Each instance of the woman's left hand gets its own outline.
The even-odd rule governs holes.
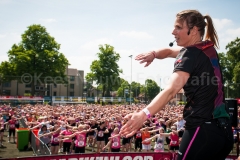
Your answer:
[[[144,122],[147,118],[146,114],[142,111],[135,113],[131,113],[125,116],[124,119],[128,120],[127,121],[127,123],[121,128],[120,133],[121,136],[130,137],[136,133],[139,129],[140,128],[141,128]]]

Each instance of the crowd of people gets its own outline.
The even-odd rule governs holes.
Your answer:
[[[37,104],[38,105],[31,105],[29,104],[16,107],[12,107],[9,105],[2,105],[0,108],[1,143],[3,146],[3,135],[4,131],[9,131],[9,142],[11,141],[15,143],[15,129],[19,127],[19,121],[22,117],[30,130],[38,130],[38,136],[42,142],[49,146],[52,155],[62,153],[66,154],[73,153],[85,153],[86,146],[92,149],[90,150],[95,153],[106,152],[151,152],[149,151],[160,152],[169,151],[174,153],[178,151],[179,146],[184,130],[184,126],[185,122],[182,117],[183,106],[174,106],[166,105],[165,108],[145,121],[142,126],[135,135],[127,138],[120,135],[119,132],[121,128],[127,121],[123,117],[130,113],[142,110],[146,105],[142,104],[122,105],[105,105],[105,106],[93,104],[63,105],[54,106]]]

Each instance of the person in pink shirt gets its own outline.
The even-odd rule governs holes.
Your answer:
[[[11,140],[11,135],[13,135],[13,143],[17,143],[15,141],[15,124],[16,122],[14,117],[11,117],[11,118],[8,122],[4,123],[9,125],[9,141],[8,142],[12,141]]]
[[[70,150],[72,139],[67,139],[63,140],[63,152],[67,154],[71,153],[70,152]],[[60,134],[61,136],[65,136],[72,135],[73,132],[70,130],[70,126],[66,126],[66,129],[61,132]]]
[[[179,139],[178,132],[176,126],[171,126],[171,128],[172,132],[168,133],[160,133],[160,135],[165,136],[169,136],[170,140],[170,152],[173,153],[173,158],[175,155],[175,153],[178,153],[179,147],[180,142],[179,144]]]
[[[47,136],[51,135],[51,142],[50,140],[51,146],[51,153],[52,155],[57,154],[58,154],[59,144],[60,134],[61,128],[60,126],[55,124],[53,129],[54,130],[50,132],[42,135],[39,137]]]
[[[78,128],[78,130],[74,133],[70,135],[66,136],[64,136],[64,140],[67,139],[73,139],[71,138],[75,137],[75,142],[74,140],[75,148],[75,153],[85,153],[86,142],[87,140],[87,136],[86,136],[89,131],[91,131],[91,128],[87,130],[84,130],[86,126],[84,125],[79,125]]]
[[[121,138],[119,134],[119,129],[120,128],[116,127],[111,135],[112,136],[108,138],[110,139],[106,146],[105,146],[101,149],[104,150],[110,146],[111,146],[111,152],[120,152],[121,144],[120,139],[121,141]]]

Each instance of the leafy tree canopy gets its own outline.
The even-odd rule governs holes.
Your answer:
[[[218,53],[223,76],[225,87],[225,97],[227,98],[231,97],[232,98],[240,97],[240,89],[239,91],[240,83],[240,39],[238,38],[234,39],[236,40],[230,42],[226,47],[227,51],[225,55],[225,53]]]
[[[95,81],[97,85],[102,85],[102,95],[105,96],[110,96],[110,91],[113,91],[114,88],[118,88],[120,84],[120,79],[119,74],[123,72],[122,71],[119,67],[117,63],[119,61],[120,57],[120,55],[114,51],[114,47],[107,44],[103,45],[99,45],[99,53],[97,53],[98,59],[93,61],[90,67],[91,72],[89,73],[87,73],[86,79]]]
[[[21,35],[22,41],[18,44],[14,44],[8,52],[8,56],[9,60],[1,63],[0,68],[1,79],[4,83],[4,81],[18,80],[20,83],[31,84],[32,87],[31,92],[32,95],[35,95],[35,85],[41,85],[51,83],[61,83],[67,81],[65,73],[67,67],[69,63],[64,54],[59,52],[60,46],[55,40],[47,31],[45,27],[38,25],[34,24],[34,25],[29,26],[27,30]]]

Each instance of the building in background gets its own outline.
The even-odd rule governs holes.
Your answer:
[[[82,70],[78,70],[73,68],[69,68],[66,70],[66,74],[68,78],[68,84],[54,84],[56,83],[48,84],[43,84],[39,86],[35,86],[35,95],[31,95],[31,86],[30,84],[22,83],[16,80],[12,80],[11,82],[5,82],[1,84],[0,85],[0,95],[3,96],[67,96],[65,97],[72,96],[78,96],[82,97],[83,96],[84,78],[84,71]],[[53,79],[56,77],[52,77]]]

